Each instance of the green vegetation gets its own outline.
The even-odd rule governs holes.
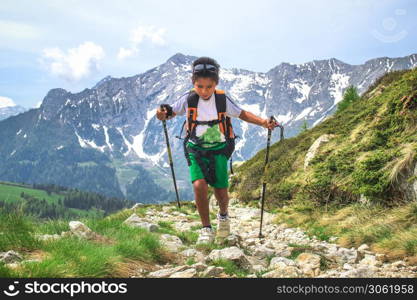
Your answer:
[[[101,217],[106,215],[111,212],[133,205],[134,203],[130,201],[105,197],[101,195],[93,193],[80,191],[76,189],[70,189],[52,184],[47,185],[39,184],[30,185],[5,182],[0,182],[0,208],[10,212],[17,211],[21,211],[28,215],[31,215],[42,218],[51,218],[55,219],[60,218],[68,219],[78,217],[90,216],[91,217]]]
[[[231,191],[233,196],[248,204],[259,201],[263,177],[268,182],[265,201],[266,208],[277,213],[277,221],[304,228],[307,233],[327,241],[333,236],[339,236],[339,242],[346,246],[358,246],[362,243],[368,243],[374,249],[398,257],[417,254],[416,242],[417,222],[409,222],[416,219],[412,213],[414,196],[412,185],[416,178],[413,173],[417,158],[417,69],[391,72],[380,78],[359,98],[355,87],[348,87],[336,113],[311,129],[302,131],[299,135],[273,144],[270,149],[269,165],[265,175],[263,171],[265,149],[235,169],[236,175],[231,178]],[[310,146],[321,136],[327,134],[330,140],[322,144],[307,167],[304,166],[305,158]],[[349,211],[349,216],[341,217]],[[340,216],[340,220],[333,217]]]

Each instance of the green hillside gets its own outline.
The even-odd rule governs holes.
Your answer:
[[[266,206],[276,212],[280,221],[303,227],[325,239],[332,234],[340,236],[339,241],[347,245],[357,245],[361,243],[371,243],[375,249],[383,249],[393,255],[417,255],[417,209],[415,192],[412,187],[417,177],[413,174],[417,156],[417,69],[413,70],[393,72],[382,77],[362,96],[348,105],[340,105],[342,109],[313,128],[305,131],[293,138],[286,139],[271,146],[268,167],[264,178],[267,183]],[[237,168],[231,182],[231,190],[237,198],[247,203],[256,203],[260,199],[265,157],[265,149]],[[325,134],[330,141],[321,144],[316,154],[307,167],[304,167],[307,152],[314,142]]]
[[[0,208],[3,208],[5,212],[20,211],[25,214],[43,218],[69,218],[89,216],[90,217],[100,217],[125,207],[132,206],[134,202],[113,198],[109,198],[93,193],[80,191],[76,189],[69,189],[51,184],[52,185],[32,185],[20,183],[4,182],[0,182]]]

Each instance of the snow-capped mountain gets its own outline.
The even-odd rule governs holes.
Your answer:
[[[0,120],[3,120],[11,116],[13,116],[28,110],[23,107],[15,104],[10,98],[4,97],[0,97]]]
[[[21,182],[47,182],[99,192],[111,196],[124,196],[138,202],[174,201],[171,175],[167,161],[166,144],[161,122],[155,118],[155,110],[162,103],[172,103],[191,88],[191,63],[196,57],[176,54],[159,66],[141,74],[125,78],[113,78],[108,76],[91,88],[74,94],[62,89],[53,89],[45,97],[40,107],[0,122],[0,139],[9,141],[0,145],[0,179]],[[350,65],[335,59],[314,61],[303,64],[282,63],[266,73],[262,73],[239,69],[221,69],[219,88],[224,89],[240,107],[265,118],[273,114],[285,127],[285,138],[295,136],[305,119],[311,128],[333,112],[348,85],[356,85],[361,93],[380,76],[388,71],[417,67],[417,54],[401,58],[379,58],[368,61],[362,65]],[[236,134],[241,137],[237,142],[233,160],[247,160],[266,145],[266,129],[236,119],[232,119]],[[167,122],[179,189],[187,199],[192,199],[191,186],[182,147],[182,141],[175,138],[179,133],[185,117],[177,117]],[[278,140],[278,134],[273,134],[273,141]]]

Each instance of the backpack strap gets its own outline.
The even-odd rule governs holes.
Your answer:
[[[187,123],[187,135],[191,135],[195,129],[196,125],[195,121],[197,120],[197,110],[199,98],[198,94],[192,89],[189,94],[187,98],[187,106],[188,104],[187,111],[187,115],[186,119]]]

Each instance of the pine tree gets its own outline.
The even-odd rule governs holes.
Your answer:
[[[338,103],[338,112],[342,111],[345,109],[360,98],[356,87],[351,85],[346,90],[343,96],[343,97],[342,101]]]
[[[308,129],[308,125],[306,120],[304,120],[302,125],[301,126],[301,130],[300,128],[301,132],[307,131],[306,130]]]

